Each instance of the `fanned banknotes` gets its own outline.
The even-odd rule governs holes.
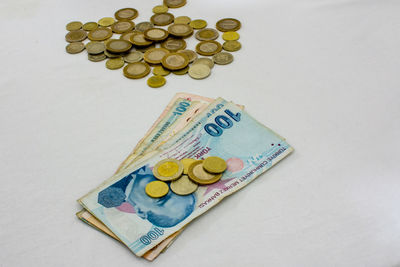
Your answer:
[[[170,236],[180,230],[191,221],[204,213],[224,198],[245,186],[263,172],[271,167],[290,153],[292,149],[281,137],[259,123],[234,104],[218,98],[213,102],[202,112],[191,120],[189,124],[162,144],[152,153],[143,155],[135,164],[128,166],[79,200],[82,205],[108,228],[122,242],[138,256],[142,256]],[[179,196],[169,192],[165,197],[158,199],[153,199],[144,194],[144,186],[155,179],[152,173],[153,166],[159,161],[166,158],[172,158],[181,159],[187,157],[201,159],[208,156],[218,156],[227,160],[228,169],[218,183],[206,186],[200,186],[196,192],[187,196]]]

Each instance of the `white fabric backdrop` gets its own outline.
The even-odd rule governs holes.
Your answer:
[[[88,227],[73,215],[80,208],[75,200],[109,177],[158,116],[171,97],[177,92],[183,91],[213,97],[219,96],[245,105],[250,114],[286,138],[295,149],[293,154],[242,191],[229,198],[190,225],[171,247],[151,265],[158,266],[400,266],[400,169],[398,151],[400,147],[399,65],[400,61],[400,2],[396,0],[314,0],[190,1],[185,7],[171,11],[176,14],[206,19],[212,27],[219,18],[234,17],[242,21],[241,37],[242,49],[234,54],[236,60],[229,66],[216,66],[208,79],[197,81],[187,76],[167,76],[167,85],[159,89],[148,88],[145,79],[135,81],[124,78],[120,70],[110,71],[101,63],[87,61],[86,54],[70,55],[65,52],[65,25],[71,20],[92,21],[113,14],[118,8],[135,7],[141,12],[135,23],[149,19],[152,7],[162,2],[131,0],[97,1],[3,0],[0,4],[1,43],[0,112],[0,196],[0,266],[139,266],[150,265],[113,240]],[[193,37],[187,46],[193,49],[196,42]]]

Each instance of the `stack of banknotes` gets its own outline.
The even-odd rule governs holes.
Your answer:
[[[105,233],[126,245],[134,254],[150,261],[154,260],[160,253],[164,252],[190,222],[216,205],[224,198],[244,187],[293,151],[292,147],[280,136],[254,119],[245,111],[243,106],[229,102],[221,98],[213,99],[187,93],[178,93],[171,100],[160,116],[136,146],[133,151],[122,163],[114,175],[77,201],[84,207],[77,215],[79,219]],[[210,185],[200,186],[196,192],[185,196],[177,195],[170,191],[166,196],[159,198],[152,198],[146,195],[144,188],[149,182],[155,180],[152,169],[156,163],[163,159],[172,158],[179,160],[186,158],[203,159],[209,156],[217,156],[225,160],[228,166],[220,181]]]

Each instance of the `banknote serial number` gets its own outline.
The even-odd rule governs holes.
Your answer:
[[[214,118],[215,123],[208,123],[204,126],[204,130],[210,135],[214,137],[217,137],[222,135],[224,130],[227,129],[231,128],[233,126],[234,122],[239,122],[241,118],[241,113],[234,113],[228,109],[224,111],[226,115],[219,115]]]
[[[145,235],[144,235],[140,238],[140,242],[145,245],[149,245],[153,240],[157,240],[158,238],[164,234],[164,230],[156,227],[154,229],[150,231]]]

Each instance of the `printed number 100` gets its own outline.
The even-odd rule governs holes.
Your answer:
[[[230,117],[228,117],[224,115],[219,115],[215,117],[215,124],[213,123],[209,123],[204,126],[205,131],[210,135],[216,137],[222,135],[223,131],[223,129],[228,129],[232,127],[234,122],[230,119],[232,119],[237,122],[241,121],[240,120],[241,114],[239,113],[234,114],[228,109],[227,108],[224,112],[229,116]]]

